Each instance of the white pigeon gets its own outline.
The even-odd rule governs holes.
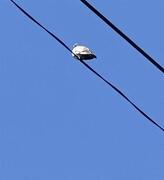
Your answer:
[[[76,43],[73,47],[72,52],[72,56],[77,59],[82,60],[90,60],[97,57],[96,56],[96,55],[92,53],[88,47],[81,45],[80,45]]]

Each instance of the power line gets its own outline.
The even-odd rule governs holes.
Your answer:
[[[162,72],[164,73],[164,68],[158,63],[149,55],[142,49],[133,41],[118,28],[110,21],[104,16],[94,7],[85,0],[81,0],[82,4],[83,3],[92,11],[99,17],[108,25],[116,32],[124,39],[133,47],[140,53],[150,62],[157,68]]]
[[[163,128],[159,125],[151,118],[139,108],[123,93],[115,86],[111,83],[98,73],[86,63],[85,62],[81,60],[77,57],[81,63],[91,71],[97,76],[105,82],[105,83],[111,87],[118,93],[126,100],[139,112],[152,123],[162,130],[163,132],[164,130],[164,128]],[[48,30],[42,25],[37,21],[23,9],[17,4],[12,0],[9,0],[20,10],[28,17],[34,22],[38,25],[49,34],[54,38],[70,52],[72,53],[72,51],[64,42],[51,32]]]
[[[51,32],[43,26],[30,15],[16,3],[12,0],[9,0],[18,8],[27,16],[39,26],[43,29],[54,38],[61,44],[69,51],[72,53],[72,52],[66,44]]]
[[[106,83],[110,86],[117,92],[125,99],[138,111],[151,122],[163,131],[164,131],[164,128],[163,128],[159,125],[151,118],[138,107],[123,93],[115,86],[103,77],[92,68],[87,64],[83,61],[80,62],[82,63],[90,70],[100,78]]]

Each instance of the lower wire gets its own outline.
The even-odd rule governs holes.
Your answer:
[[[115,86],[111,83],[98,73],[86,63],[84,61],[80,61],[81,63],[91,71],[97,76],[101,79],[108,85],[111,87],[125,99],[139,112],[146,118],[156,126],[162,130],[163,132],[164,130],[164,128],[162,127],[151,118],[136,105],[123,93]]]
[[[101,79],[107,84],[111,87],[118,93],[126,100],[139,112],[146,118],[156,126],[162,130],[163,132],[164,130],[164,128],[163,128],[158,124],[151,118],[139,108],[126,96],[115,86],[111,83],[98,73],[86,63],[85,62],[81,60],[74,54],[77,58],[78,59],[79,59],[79,63],[80,62],[91,71],[97,76]],[[22,8],[15,2],[13,0],[9,0],[21,11],[30,19],[43,29],[45,31],[52,37],[56,40],[66,49],[73,54],[72,50],[59,38],[47,29],[42,25],[35,19],[30,15]]]

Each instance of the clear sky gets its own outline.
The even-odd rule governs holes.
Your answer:
[[[0,180],[118,180],[164,180],[164,133],[148,121],[120,96],[81,64],[72,58],[70,53],[50,36],[26,17],[8,0],[0,0],[0,121]],[[49,0],[43,1],[35,0],[17,0],[18,3],[40,22],[57,35],[71,48],[73,44],[77,42],[86,45],[91,48],[98,58],[87,63],[118,87],[132,100],[151,117],[162,126],[164,126],[164,85],[163,74],[152,65],[126,42],[122,39],[78,0]],[[132,1],[128,0],[107,0],[103,1],[91,0],[89,2],[99,10],[161,64],[164,67],[163,35],[164,29],[163,17],[164,13],[164,0],[155,1],[143,0]]]

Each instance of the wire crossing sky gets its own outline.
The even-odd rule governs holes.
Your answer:
[[[156,126],[162,130],[163,132],[164,130],[164,128],[162,127],[151,118],[138,107],[123,93],[116,87],[103,77],[92,68],[86,63],[83,61],[79,59],[80,62],[86,67],[90,70],[97,76],[101,79],[107,84],[111,87],[118,93],[126,100],[139,112],[146,118]],[[61,40],[55,35],[48,30],[42,25],[37,21],[23,9],[16,3],[12,0],[9,0],[19,9],[28,17],[34,22],[38,25],[54,38],[61,44],[70,52],[72,53],[72,50]]]
[[[157,68],[162,72],[164,73],[164,68],[158,63],[149,55],[134,42],[126,35],[119,29],[110,21],[97,10],[90,4],[85,0],[81,0],[82,4],[83,3],[92,11],[99,17],[108,25],[116,32],[124,39],[132,46],[140,53],[150,62]]]

